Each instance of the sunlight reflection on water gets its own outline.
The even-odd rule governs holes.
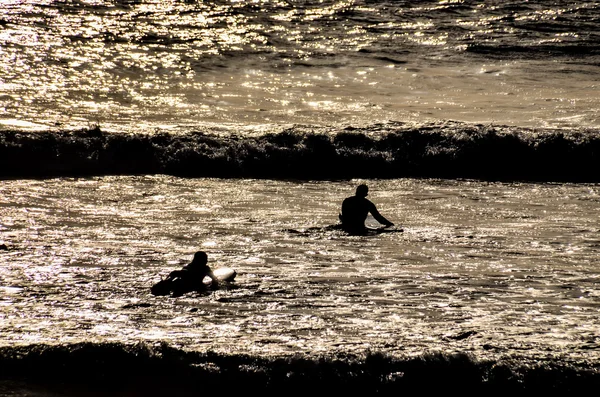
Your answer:
[[[597,12],[593,6],[564,8],[554,4],[529,6],[517,11],[514,7],[489,4],[478,5],[422,4],[375,2],[367,6],[353,2],[334,2],[293,6],[284,2],[237,1],[228,3],[152,2],[79,4],[23,1],[6,3],[0,34],[4,46],[0,58],[0,67],[5,73],[1,124],[22,129],[70,129],[101,125],[104,130],[151,132],[157,129],[186,130],[231,123],[233,131],[252,125],[274,129],[282,124],[360,125],[391,120],[424,122],[444,120],[540,127],[598,127],[597,66],[586,52],[588,36],[594,49],[593,32],[577,33],[588,25],[578,23],[577,14]],[[488,58],[485,52],[476,56],[467,49],[491,45],[519,48],[525,40],[533,51],[550,43],[572,50],[571,42],[580,44],[583,56],[515,60],[514,54]],[[561,23],[556,34],[534,26],[552,22],[557,14],[575,19]],[[507,34],[518,31],[525,35]]]
[[[284,353],[372,348],[392,352],[416,353],[440,349],[468,351],[480,356],[509,354],[513,348],[527,347],[534,354],[567,354],[595,358],[599,349],[584,349],[597,335],[600,300],[596,262],[600,248],[599,231],[595,218],[600,201],[598,185],[516,184],[426,180],[372,180],[370,196],[382,212],[406,229],[403,233],[351,238],[334,231],[308,231],[310,227],[335,224],[341,200],[352,193],[357,181],[331,182],[289,182],[262,180],[183,179],[164,176],[4,181],[0,189],[1,241],[10,249],[0,253],[4,264],[0,271],[1,344],[86,340],[167,341],[189,348]],[[239,274],[235,282],[217,291],[183,296],[177,299],[153,297],[148,288],[166,274],[189,261],[194,250],[207,250],[212,267],[233,266]]]

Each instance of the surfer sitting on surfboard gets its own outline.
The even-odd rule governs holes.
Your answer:
[[[214,288],[218,286],[218,279],[207,264],[208,260],[207,254],[202,251],[198,251],[194,255],[192,262],[184,266],[182,269],[173,271],[168,275],[166,279],[162,280],[152,288],[153,295],[165,295],[172,292],[172,296],[176,297],[192,291],[200,291],[206,288],[203,279],[207,276],[212,279],[211,287]]]
[[[366,184],[361,184],[356,189],[355,195],[347,198],[343,200],[341,211],[339,218],[342,223],[341,228],[348,233],[354,235],[362,235],[366,234],[368,230],[365,225],[365,221],[369,213],[380,223],[388,227],[394,226],[394,224],[381,215],[374,204],[365,197],[368,195],[368,188]]]

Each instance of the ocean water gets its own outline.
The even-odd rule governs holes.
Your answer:
[[[160,346],[166,344],[183,352],[247,355],[260,358],[360,356],[369,352],[408,359],[430,354],[463,354],[478,362],[513,362],[528,366],[551,363],[594,369],[600,356],[598,311],[600,307],[597,261],[600,245],[597,215],[600,204],[600,188],[595,184],[554,184],[494,183],[458,180],[369,180],[371,195],[381,211],[405,231],[374,236],[348,236],[322,227],[335,223],[340,201],[361,181],[294,182],[246,179],[189,179],[165,176],[123,176],[67,179],[4,181],[1,190],[2,237],[9,249],[2,253],[2,344],[8,353],[42,344],[67,348],[81,343]],[[190,294],[177,298],[151,296],[149,286],[189,261],[197,249],[206,250],[211,267],[232,266],[238,273],[236,280],[218,290]],[[91,351],[86,360],[115,359],[105,351]]]
[[[3,125],[37,130],[51,128],[66,129],[99,125],[108,130],[127,131],[186,130],[211,127],[247,131],[279,130],[282,125],[361,125],[392,120],[418,122],[448,120],[536,127],[598,127],[598,20],[600,11],[596,2],[576,1],[484,1],[268,1],[3,1],[0,34]]]
[[[13,396],[121,395],[192,396],[201,392],[321,393],[314,390],[391,395],[409,391],[512,392],[583,392],[600,385],[600,299],[598,261],[600,250],[599,120],[600,8],[594,1],[210,1],[47,1],[4,1],[0,6],[0,395]],[[150,285],[190,261],[196,250],[207,251],[210,267],[234,267],[239,276],[219,289],[172,298],[151,296]],[[361,182],[370,185],[370,197],[401,232],[351,237],[326,227],[336,224],[340,204]]]

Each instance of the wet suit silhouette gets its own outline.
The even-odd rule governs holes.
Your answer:
[[[202,280],[207,276],[212,279],[211,287],[218,287],[218,279],[207,264],[208,260],[207,254],[203,251],[199,251],[194,254],[192,262],[184,266],[182,269],[173,271],[166,278],[153,286],[151,292],[155,295],[167,295],[171,293],[173,297],[177,297],[189,292],[200,291],[207,289]]]
[[[348,233],[354,235],[363,235],[369,231],[365,225],[365,221],[369,213],[380,223],[388,227],[393,226],[394,224],[381,215],[377,209],[374,203],[367,199],[368,191],[367,185],[362,184],[357,187],[355,195],[347,198],[342,202],[341,214],[339,214],[339,218],[342,223],[341,228]]]

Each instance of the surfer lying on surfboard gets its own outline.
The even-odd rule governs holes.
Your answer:
[[[369,213],[373,216],[373,218],[386,227],[394,226],[394,224],[381,215],[374,204],[365,197],[368,195],[368,186],[364,184],[360,184],[356,189],[355,195],[347,198],[342,203],[341,212],[338,217],[342,223],[341,228],[348,233],[354,235],[364,235],[369,233],[369,229],[365,225],[365,221]]]
[[[172,294],[172,296],[177,297],[189,292],[206,290],[206,286],[203,281],[207,275],[211,280],[211,287],[214,288],[218,286],[219,281],[217,276],[213,272],[207,264],[208,260],[207,254],[203,251],[199,251],[194,254],[192,262],[184,266],[182,269],[173,271],[164,279],[154,285],[151,289],[152,294],[157,295],[165,295]]]

